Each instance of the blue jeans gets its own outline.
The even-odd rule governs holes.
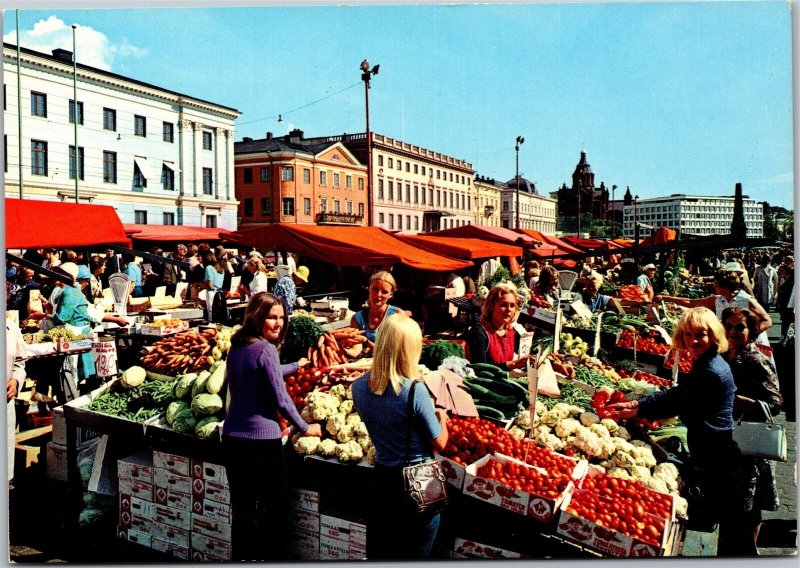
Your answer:
[[[367,530],[367,560],[401,560],[424,559],[429,557],[438,531],[440,520],[440,513],[427,513],[421,514],[415,511],[403,489],[402,468],[390,468],[378,466],[374,469],[374,476]]]

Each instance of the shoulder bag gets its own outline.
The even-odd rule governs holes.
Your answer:
[[[775,423],[765,402],[759,400],[757,402],[765,417],[765,422],[748,422],[741,419],[735,423],[735,428],[733,432],[733,438],[739,447],[743,456],[753,458],[759,458],[783,462],[787,461],[787,436],[783,425]]]
[[[441,470],[439,462],[435,460],[405,466],[402,471],[405,492],[418,513],[439,513],[448,503],[445,476]],[[414,414],[413,410],[414,390],[417,385],[417,381],[412,381],[408,397],[408,424],[406,454],[406,464],[410,459],[411,433]]]

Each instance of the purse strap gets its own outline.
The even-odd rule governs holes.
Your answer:
[[[774,419],[771,413],[767,404],[763,400],[757,399],[755,401],[762,412],[764,416],[764,422],[770,424],[774,424]],[[744,411],[737,422],[737,424],[741,424],[744,420]]]
[[[411,437],[413,417],[413,408],[414,392],[417,382],[412,379],[408,397],[408,408],[407,417],[408,419],[405,461],[407,466],[410,460],[410,455]]]

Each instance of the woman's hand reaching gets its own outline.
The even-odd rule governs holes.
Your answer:
[[[312,437],[322,437],[322,432],[321,425],[318,423],[310,424],[304,435]]]
[[[609,417],[613,419],[623,419],[632,418],[637,415],[639,404],[637,400],[623,402],[613,403],[602,408],[610,412]]]

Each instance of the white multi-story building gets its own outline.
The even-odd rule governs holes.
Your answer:
[[[548,235],[554,235],[556,228],[556,220],[557,200],[552,198],[539,195],[535,184],[521,176],[513,178],[504,184],[500,184],[502,208],[501,213],[501,227],[512,229],[517,227],[517,217],[519,229],[532,229]],[[517,205],[519,205],[519,214],[517,214]]]
[[[4,99],[5,196],[45,200],[77,201],[90,202],[114,206],[123,223],[170,224],[237,229],[237,203],[234,193],[234,121],[240,114],[237,110],[77,63],[75,74],[71,52],[58,49],[49,54],[21,48],[19,62],[15,45],[4,44],[3,55]]]
[[[678,230],[683,234],[700,235],[730,234],[734,209],[734,196],[697,196],[676,194],[666,197],[638,200],[635,204],[625,205],[624,210],[623,234],[624,238],[635,238],[635,223],[637,219],[640,226],[640,239],[649,234],[651,228],[657,228],[663,226]],[[748,238],[763,237],[763,202],[743,198],[744,216]]]
[[[505,185],[496,181],[496,180],[477,175],[474,180],[475,209],[474,216],[476,225],[490,227],[501,227],[500,205],[501,199],[501,186]]]

